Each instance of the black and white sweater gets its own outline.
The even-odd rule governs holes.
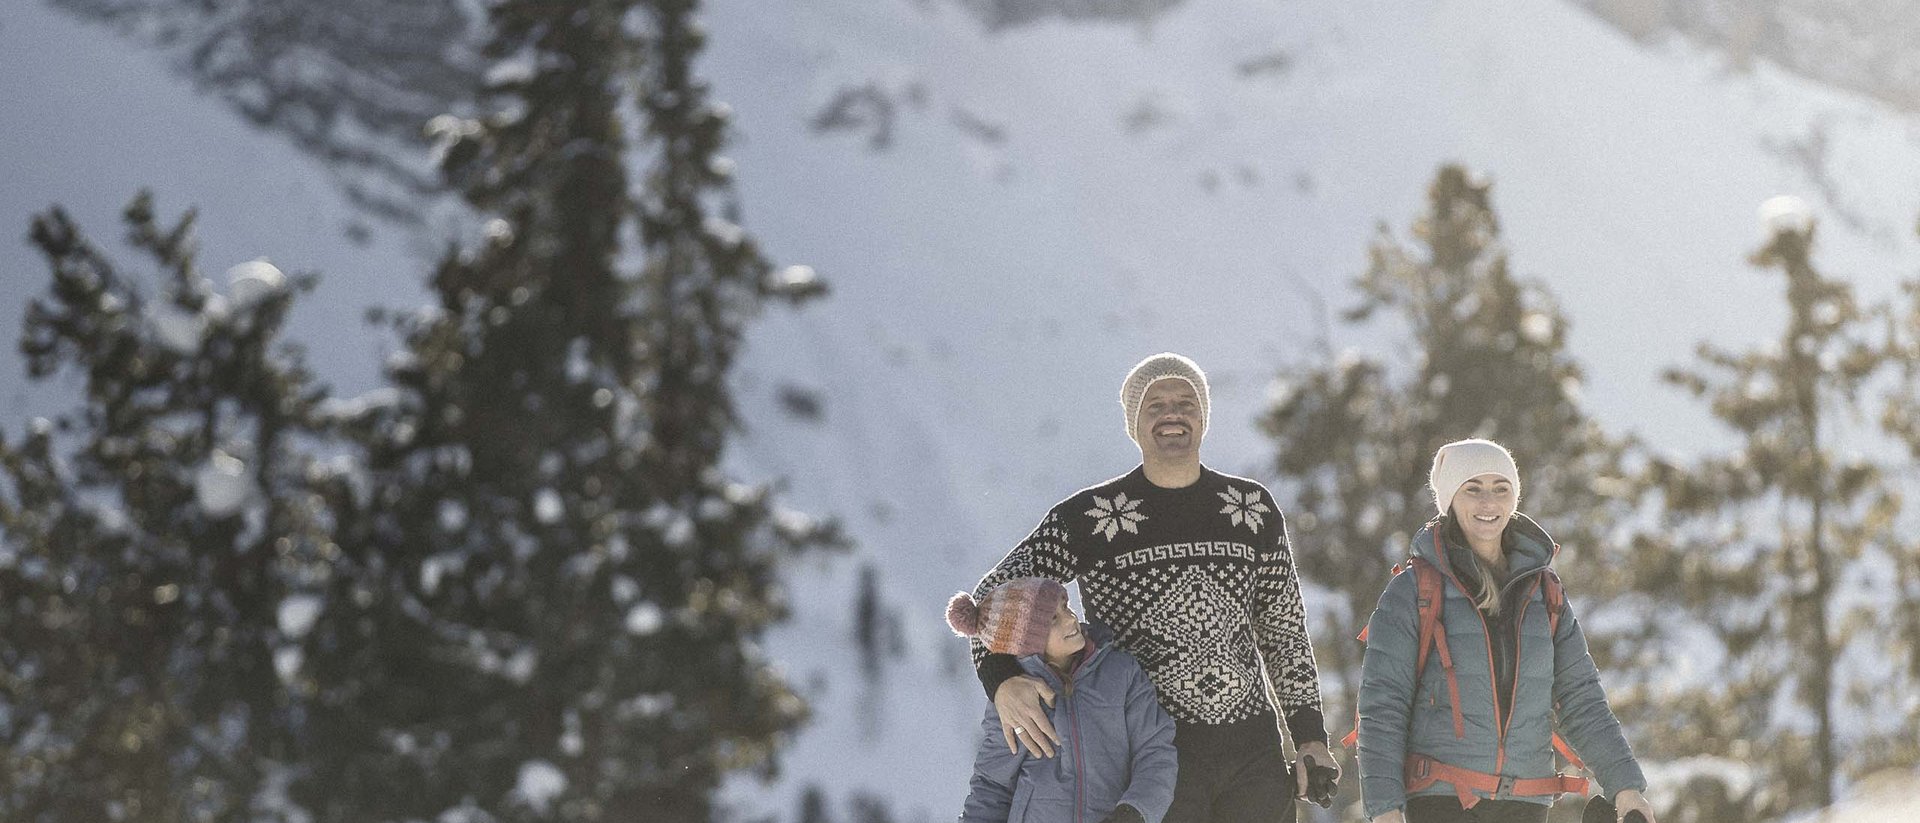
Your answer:
[[[1178,490],[1154,486],[1138,466],[1132,472],[1077,493],[1051,508],[1031,535],[1013,549],[976,586],[976,597],[1011,578],[1042,575],[1066,582],[1078,580],[1088,616],[1115,629],[1117,643],[1143,664],[1164,707],[1183,726],[1218,726],[1274,714],[1267,688],[1269,680],[1295,744],[1326,740],[1313,651],[1305,623],[1305,611],[1282,514],[1260,482],[1202,469],[1198,482]],[[989,697],[1006,678],[1022,673],[1012,655],[992,654],[976,639],[971,645],[977,670]]]

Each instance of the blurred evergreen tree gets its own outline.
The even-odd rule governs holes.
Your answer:
[[[303,449],[321,434],[316,410],[324,396],[301,364],[301,350],[278,339],[290,303],[314,282],[258,261],[234,267],[226,295],[215,289],[196,269],[191,214],[163,229],[144,192],[124,212],[132,242],[166,273],[157,293],[113,263],[57,208],[35,220],[31,237],[52,267],[52,288],[29,305],[21,346],[34,380],[75,373],[84,384],[84,405],[57,421],[40,421],[21,439],[0,438],[0,615],[0,817],[10,821],[218,821],[279,819],[272,801],[301,745],[303,711],[311,692],[301,649],[339,548],[329,539],[327,510],[305,488],[332,471]]]
[[[1600,541],[1623,511],[1633,488],[1622,479],[1623,442],[1605,434],[1579,405],[1580,368],[1567,351],[1568,322],[1545,287],[1511,275],[1487,183],[1458,165],[1441,167],[1429,190],[1429,211],[1414,223],[1411,248],[1383,227],[1370,249],[1368,270],[1356,280],[1361,302],[1341,317],[1348,326],[1384,322],[1407,336],[1406,362],[1323,350],[1320,361],[1284,370],[1260,426],[1277,444],[1274,468],[1296,495],[1289,513],[1302,573],[1340,596],[1315,617],[1316,649],[1329,690],[1328,715],[1338,727],[1350,723],[1363,647],[1353,639],[1368,619],[1395,563],[1409,555],[1411,535],[1436,513],[1427,481],[1433,453],[1446,442],[1467,437],[1493,438],[1511,449],[1523,472],[1522,510],[1536,517],[1566,549],[1557,564],[1577,604],[1614,587],[1600,558]],[[1358,780],[1346,780],[1343,799],[1356,800]]]
[[[1665,379],[1707,402],[1713,415],[1740,438],[1735,450],[1688,463],[1654,458],[1647,473],[1659,498],[1659,522],[1634,537],[1632,586],[1663,611],[1652,621],[1676,641],[1664,659],[1647,663],[1667,670],[1660,729],[1636,742],[1654,757],[1727,756],[1754,764],[1758,791],[1728,790],[1739,809],[1726,820],[1747,820],[1830,804],[1845,769],[1836,715],[1850,707],[1870,718],[1879,711],[1869,666],[1846,678],[1839,663],[1871,623],[1871,603],[1839,595],[1842,581],[1864,570],[1859,561],[1888,534],[1900,505],[1874,461],[1858,455],[1863,393],[1889,361],[1880,313],[1857,303],[1849,283],[1822,275],[1810,260],[1816,225],[1804,205],[1783,197],[1766,204],[1769,238],[1749,259],[1755,266],[1783,274],[1786,322],[1775,343],[1739,353],[1702,343],[1694,367],[1669,369]],[[1689,634],[1703,627],[1725,653],[1719,662]],[[1870,747],[1877,727],[1909,736],[1910,732],[1871,721],[1853,744]]]
[[[688,0],[507,0],[494,5],[483,117],[435,119],[447,178],[488,221],[479,247],[450,251],[431,280],[438,306],[397,321],[407,343],[389,372],[396,390],[340,419],[365,445],[373,493],[351,523],[356,596],[335,599],[317,632],[331,648],[321,692],[341,696],[316,711],[322,757],[295,796],[323,820],[434,818],[455,812],[476,820],[709,820],[712,792],[728,771],[773,768],[773,751],[805,710],[754,642],[785,609],[775,572],[796,552],[840,542],[835,526],[780,507],[771,488],[730,479],[721,468],[727,438],[738,426],[727,381],[746,325],[767,300],[799,302],[824,290],[805,267],[774,270],[739,224],[724,145],[729,112],[690,71],[704,39]]]

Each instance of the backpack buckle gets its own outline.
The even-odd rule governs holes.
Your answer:
[[[1407,766],[1409,782],[1417,782],[1426,780],[1432,776],[1432,768],[1434,761],[1429,757],[1422,755],[1415,755],[1410,757]]]
[[[1501,775],[1492,799],[1505,800],[1512,797],[1514,788],[1515,778],[1510,775]]]

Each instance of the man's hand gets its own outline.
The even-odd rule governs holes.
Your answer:
[[[1019,743],[1024,742],[1029,750],[1041,757],[1053,757],[1060,739],[1042,706],[1042,700],[1051,707],[1055,696],[1053,689],[1040,679],[1029,675],[1010,677],[1001,683],[995,692],[994,703],[1010,753],[1017,754]]]
[[[1636,812],[1643,816],[1645,823],[1657,823],[1652,808],[1644,796],[1639,791],[1628,789],[1616,794],[1614,800],[1616,819],[1622,823],[1629,823],[1628,816]]]
[[[1317,741],[1298,746],[1298,757],[1294,769],[1297,785],[1296,795],[1325,808],[1329,808],[1337,791],[1337,783],[1340,773],[1337,763],[1330,753],[1326,743]]]
[[[1371,819],[1371,823],[1405,823],[1404,812],[1400,809],[1393,809]]]

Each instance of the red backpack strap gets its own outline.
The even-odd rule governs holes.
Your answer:
[[[1359,711],[1357,703],[1355,709],[1355,722],[1352,730],[1342,738],[1341,742],[1344,747],[1352,749],[1356,746],[1358,738],[1359,716]],[[1420,642],[1419,661],[1422,666],[1426,658],[1426,650],[1427,636],[1423,631]],[[1412,561],[1394,565],[1389,576],[1396,577],[1408,569]],[[1370,632],[1370,626],[1363,626],[1356,637],[1363,644],[1367,642]],[[1422,616],[1424,619],[1425,613],[1423,608]],[[1419,669],[1415,669],[1417,678]]]
[[[1549,623],[1551,635],[1557,638],[1559,624],[1566,602],[1564,587],[1561,581],[1551,569],[1542,572],[1542,587]]]
[[[1419,621],[1419,643],[1416,664],[1416,672],[1424,671],[1430,649],[1437,650],[1447,679],[1454,729],[1457,738],[1464,739],[1464,720],[1460,705],[1458,684],[1446,634],[1441,621],[1445,582],[1440,570],[1421,558],[1415,558],[1409,562],[1416,575]]]
[[[1548,616],[1551,637],[1557,638],[1560,622],[1566,603],[1566,598],[1563,583],[1550,568],[1542,574],[1542,589]],[[1551,742],[1554,749],[1576,770],[1582,770],[1586,768],[1583,761],[1557,731],[1552,734]]]
[[[1441,606],[1444,600],[1444,581],[1438,571],[1431,564],[1417,558],[1408,562],[1416,576],[1418,621],[1418,639],[1416,665],[1416,673],[1423,671],[1431,649],[1437,644],[1444,645],[1444,633],[1440,627]],[[1443,665],[1451,669],[1450,654],[1443,651]]]

